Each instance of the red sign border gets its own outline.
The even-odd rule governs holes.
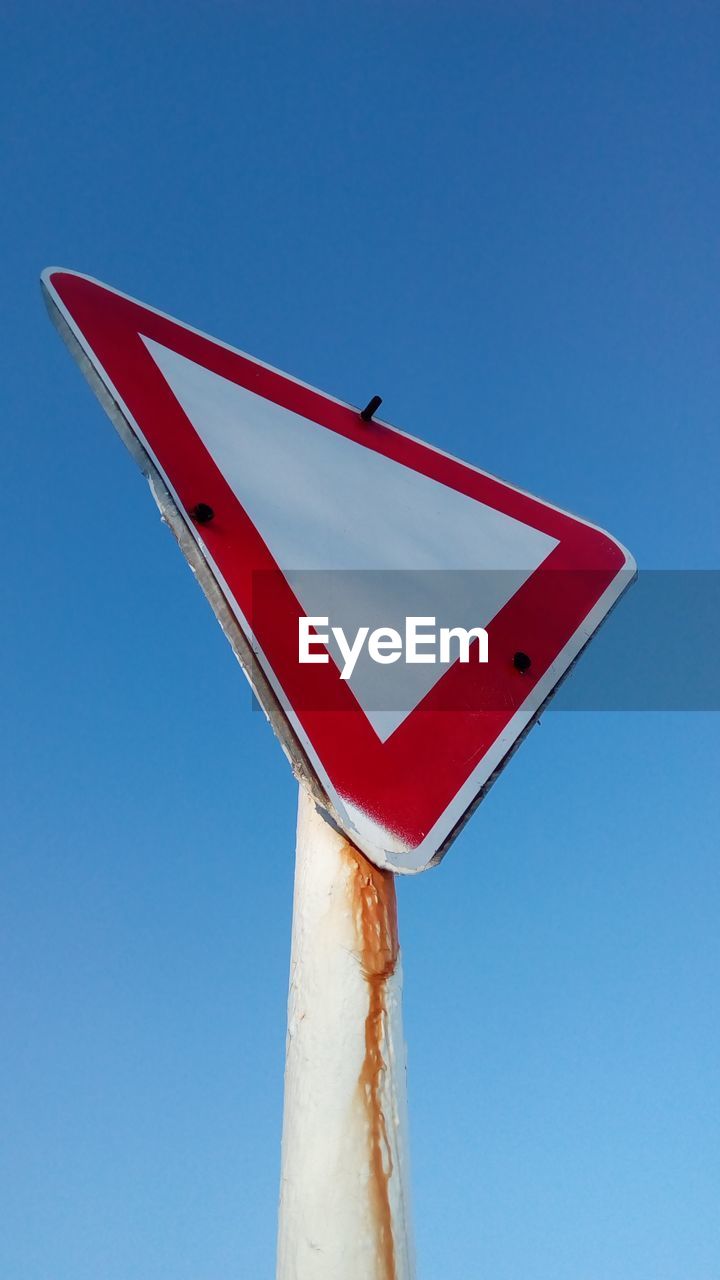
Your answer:
[[[237,620],[248,646],[238,654],[277,730],[299,749],[292,758],[308,766],[344,831],[375,861],[399,871],[417,871],[439,859],[589,638],[635,574],[634,562],[625,548],[604,531],[377,420],[364,424],[356,409],[87,276],[58,268],[43,272],[43,285],[50,304],[96,373],[137,446],[160,473],[174,505]],[[318,424],[501,511],[557,539],[558,545],[488,627],[492,669],[455,663],[385,743],[381,742],[334,664],[299,668],[297,660],[297,619],[304,612],[266,546],[190,423],[141,339],[147,337]],[[479,682],[489,676],[510,692],[503,710],[496,695],[492,710],[451,716],[443,707],[458,703],[466,686],[472,706],[482,705]],[[254,634],[253,575],[259,571],[273,584],[273,615],[283,623]],[[516,650],[532,650],[532,674],[521,675],[511,664]],[[209,525],[198,525],[190,513],[198,502],[209,502],[216,515]],[[540,639],[527,631],[540,611],[549,625]],[[248,670],[248,647],[261,667],[264,681]]]

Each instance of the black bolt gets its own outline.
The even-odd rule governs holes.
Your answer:
[[[190,514],[197,523],[202,524],[208,524],[214,517],[215,513],[213,508],[206,503],[201,502],[190,508]]]
[[[529,669],[531,665],[531,659],[527,654],[522,651],[518,651],[514,654],[513,661],[513,665],[521,674],[525,674]]]
[[[373,416],[382,403],[382,399],[380,396],[374,395],[364,409],[361,411],[360,416],[364,422],[370,422]]]

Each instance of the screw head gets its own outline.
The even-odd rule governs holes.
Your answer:
[[[513,657],[513,665],[521,674],[525,674],[529,669],[531,665],[531,659],[524,651],[517,651]]]
[[[363,421],[367,423],[371,421],[374,414],[382,403],[382,399],[379,395],[374,395],[364,409],[360,412],[360,416]]]
[[[208,524],[214,517],[215,513],[213,508],[207,503],[201,502],[190,508],[190,514],[195,521],[200,524]]]

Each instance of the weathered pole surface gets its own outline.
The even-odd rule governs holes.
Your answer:
[[[402,978],[398,942],[394,875],[379,870],[330,825],[302,785],[299,798],[282,1151],[277,1280],[412,1280],[414,1265],[410,1222],[406,1090],[406,1060],[401,1011]]]

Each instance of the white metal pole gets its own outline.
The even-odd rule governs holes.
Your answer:
[[[394,876],[375,867],[330,825],[307,790],[300,786],[289,1002],[279,1224],[277,1280],[412,1280],[414,1272],[409,1202],[405,1048],[401,1014],[402,979],[398,943]]]

